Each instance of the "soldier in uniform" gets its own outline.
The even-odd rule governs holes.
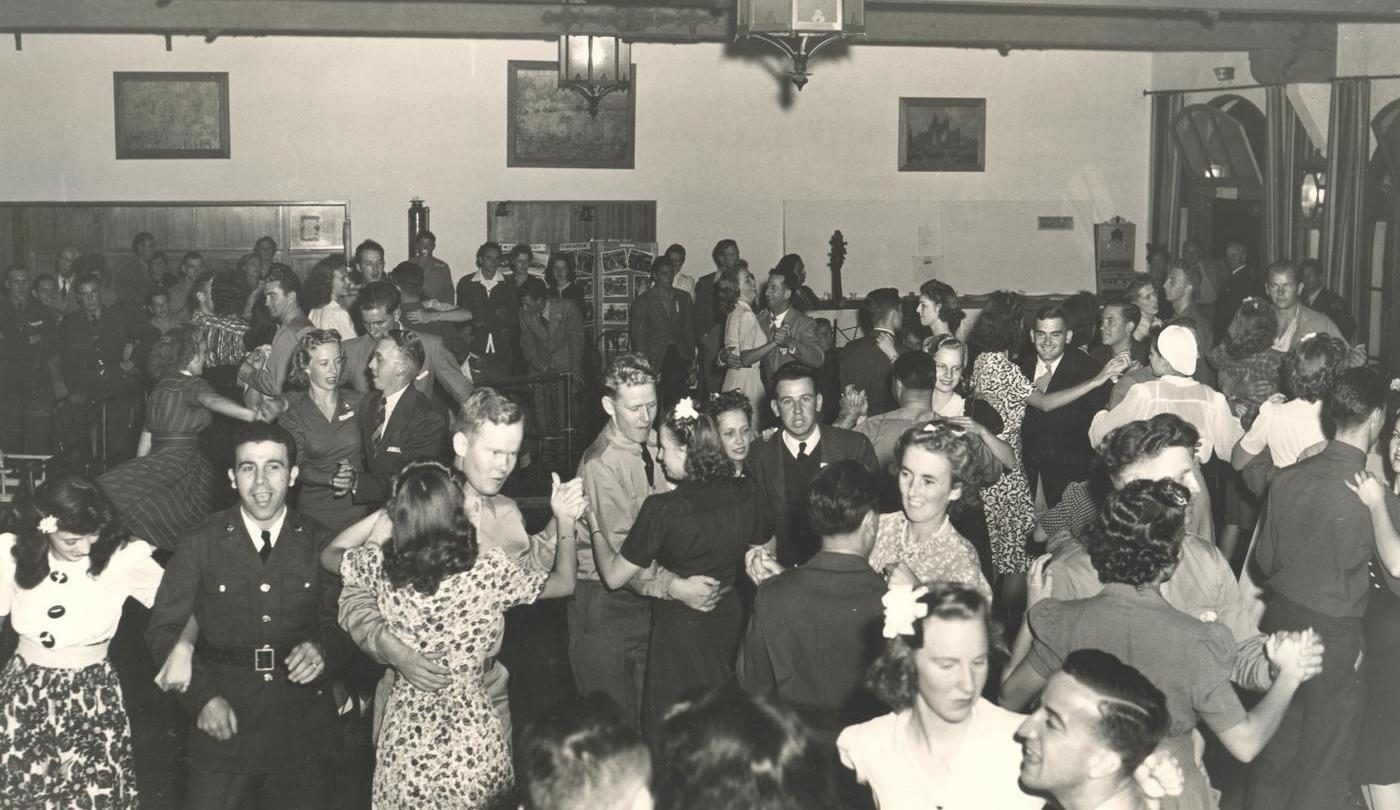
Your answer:
[[[0,450],[16,453],[47,453],[50,449],[50,437],[55,395],[56,343],[58,327],[58,314],[30,295],[30,271],[16,264],[6,271],[4,296],[0,296],[0,379],[5,383],[0,388]]]
[[[337,708],[327,679],[349,659],[353,644],[336,623],[339,583],[319,566],[319,554],[332,538],[328,530],[286,507],[287,493],[296,476],[294,439],[280,426],[256,422],[239,433],[230,478],[239,494],[240,505],[214,515],[190,533],[169,562],[149,623],[146,639],[157,661],[163,661],[178,644],[191,616],[198,625],[190,679],[179,700],[195,721],[190,733],[187,808],[321,808],[328,805],[329,758],[335,750]]]

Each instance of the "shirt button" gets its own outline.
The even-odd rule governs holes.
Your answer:
[[[222,584],[221,583],[218,587],[219,592],[223,593],[227,591],[226,585]]]
[[[310,582],[304,582],[304,589],[308,589],[312,586]]]
[[[265,682],[271,682],[273,679],[273,675],[270,673],[263,673],[263,678]]]
[[[262,583],[259,587],[260,591],[266,593],[271,590],[271,586],[267,583]]]
[[[263,623],[269,623],[273,620],[270,615],[262,615],[261,619]]]

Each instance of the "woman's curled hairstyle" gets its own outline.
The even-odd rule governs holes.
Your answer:
[[[21,523],[12,552],[16,564],[15,581],[20,588],[29,589],[39,584],[49,572],[50,539],[48,534],[39,529],[40,522],[49,517],[56,519],[57,530],[82,536],[95,534],[99,536],[90,549],[88,575],[98,577],[105,570],[113,554],[130,540],[130,535],[122,524],[113,504],[97,484],[88,479],[76,476],[64,476],[50,479],[36,489],[27,506],[21,510]]]
[[[307,371],[310,365],[312,352],[321,345],[341,342],[342,338],[336,329],[311,329],[303,335],[293,356],[285,386],[288,390],[309,390],[310,382]],[[340,382],[344,382],[343,368]]]
[[[1310,402],[1322,401],[1330,394],[1343,367],[1349,350],[1345,342],[1324,333],[1307,335],[1283,358],[1281,373],[1284,394]]]
[[[189,365],[199,351],[204,340],[203,331],[197,326],[185,324],[171,329],[159,338],[151,348],[147,361],[147,371],[152,381],[158,381],[178,374]]]
[[[919,424],[906,430],[898,441],[895,454],[896,464],[902,463],[906,451],[913,446],[928,452],[942,455],[948,463],[953,477],[953,485],[962,487],[961,498],[948,504],[951,510],[974,508],[980,505],[980,490],[996,482],[1002,472],[988,453],[979,453],[972,442],[981,442],[958,425],[938,417],[931,421]]]
[[[977,621],[985,623],[990,653],[1006,655],[1001,625],[992,617],[988,600],[973,587],[957,582],[936,581],[926,583],[927,593],[917,601],[929,608],[926,617],[913,621],[913,633],[885,640],[880,654],[870,666],[866,678],[866,686],[880,701],[896,712],[912,707],[918,694],[918,678],[915,657],[923,642],[923,623],[932,618],[947,620]]]
[[[474,566],[478,553],[477,532],[467,517],[464,505],[464,478],[461,473],[436,462],[420,461],[408,464],[395,479],[386,509],[393,525],[392,540],[384,545],[383,571],[392,587],[399,588],[411,586],[424,595],[433,595],[442,581],[451,575],[469,570]]]
[[[685,468],[687,480],[694,483],[706,483],[717,480],[733,478],[734,467],[724,452],[716,422],[717,413],[713,415],[706,409],[697,409],[696,417],[682,417],[677,414],[680,405],[690,402],[684,399],[665,414],[664,425],[687,450]]]
[[[762,695],[748,693],[733,685],[721,687],[673,707],[663,723],[655,771],[656,806],[665,810],[716,810],[721,807],[748,810],[834,810],[841,805],[836,798],[832,765],[834,758],[812,738],[794,711]]]
[[[1179,560],[1190,496],[1188,488],[1168,479],[1154,481],[1141,480],[1130,482],[1121,489],[1109,494],[1098,517],[1086,533],[1085,546],[1103,584],[1119,583],[1140,586],[1155,584],[1164,572],[1169,574]]]
[[[1248,297],[1243,302],[1229,325],[1224,342],[1225,352],[1232,359],[1240,360],[1270,348],[1276,338],[1278,327],[1277,313],[1271,302],[1257,297]]]

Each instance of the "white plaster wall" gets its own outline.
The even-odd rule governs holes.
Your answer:
[[[169,54],[158,36],[25,36],[23,52],[0,48],[0,200],[196,200],[349,199],[356,240],[373,237],[386,244],[391,264],[405,255],[405,209],[413,195],[428,200],[441,256],[462,273],[485,232],[485,201],[493,199],[656,199],[660,241],[685,243],[701,267],[715,239],[733,236],[756,267],[772,265],[781,251],[784,199],[1032,200],[1074,199],[1142,223],[1146,216],[1149,103],[1140,93],[1152,79],[1152,58],[1144,54],[1085,52],[1012,52],[852,46],[845,57],[814,59],[812,81],[789,108],[781,107],[777,83],[759,63],[727,56],[723,45],[635,45],[632,59],[638,65],[636,170],[506,169],[505,162],[507,60],[556,58],[552,42],[277,38],[177,38]],[[112,72],[120,70],[229,71],[233,158],[222,161],[115,161],[113,144]],[[988,101],[987,172],[978,174],[898,173],[896,167],[899,96],[985,96]],[[1088,284],[1087,268],[1039,268],[1072,289]]]

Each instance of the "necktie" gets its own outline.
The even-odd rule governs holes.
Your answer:
[[[654,486],[655,464],[647,446],[644,442],[641,446],[641,455],[649,488]]]
[[[267,530],[262,530],[260,533],[261,545],[258,552],[262,562],[266,563],[272,551],[271,533]]]
[[[806,442],[799,442],[797,460],[802,460],[806,455]]]
[[[372,441],[376,443],[381,439],[386,425],[386,411],[384,398],[379,398],[376,408],[375,428],[372,433]]]

